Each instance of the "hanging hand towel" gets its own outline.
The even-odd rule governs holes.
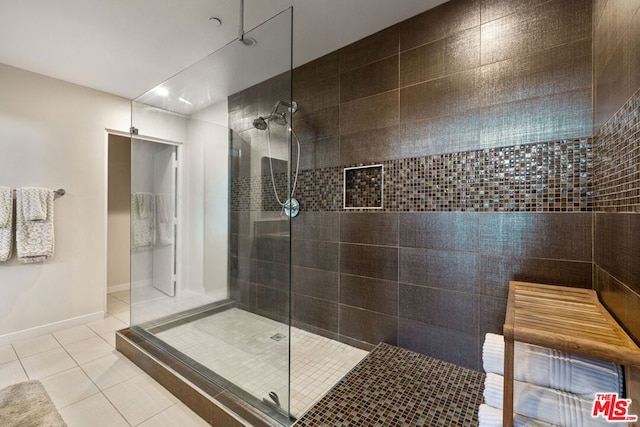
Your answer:
[[[0,262],[4,262],[10,259],[12,251],[12,247],[13,237],[12,233],[13,223],[13,193],[11,188],[7,187],[0,187]]]
[[[41,188],[23,187],[22,209],[25,221],[45,221],[47,217],[48,198],[52,194],[52,190]]]
[[[169,194],[160,194],[156,196],[156,207],[157,229],[158,244],[163,245],[169,245],[173,243],[173,197]]]
[[[136,249],[152,246],[155,242],[155,223],[153,213],[154,195],[150,193],[133,193],[131,198],[132,246]]]
[[[23,188],[16,191],[16,241],[18,260],[22,263],[33,263],[42,262],[53,256],[54,250],[54,191],[35,188]],[[45,212],[45,220],[27,220],[24,207],[26,199],[31,199],[26,203],[34,206],[33,212],[27,213],[31,217],[40,217],[37,213],[41,210]],[[44,206],[35,206],[40,204]]]

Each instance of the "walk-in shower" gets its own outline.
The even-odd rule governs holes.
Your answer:
[[[144,223],[155,236],[170,221],[175,230],[170,261],[143,255],[161,240],[149,239],[150,247],[132,249],[132,273],[146,279],[138,282],[132,275],[131,298],[131,333],[146,344],[183,377],[192,372],[196,377],[188,380],[230,408],[249,407],[276,423],[288,425],[318,399],[364,356],[365,352],[309,331],[292,326],[292,224],[300,208],[294,197],[300,163],[301,147],[294,130],[298,104],[292,100],[292,62],[291,58],[292,10],[288,9],[250,32],[242,32],[242,40],[255,39],[259,50],[236,40],[133,101],[132,106],[132,126],[138,133],[137,137],[169,148],[170,156],[162,157],[164,168],[151,169],[155,150],[138,150],[132,160],[132,188],[145,195]],[[155,282],[166,279],[168,271],[172,292],[161,292]],[[159,181],[174,190],[172,199],[154,197],[155,192],[168,193]],[[240,400],[242,404],[229,403],[231,398]],[[171,219],[164,214],[170,205]],[[178,171],[170,176],[166,170]],[[133,264],[143,258],[145,263]]]

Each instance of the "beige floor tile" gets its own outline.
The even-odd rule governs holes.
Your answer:
[[[60,413],[66,423],[70,427],[130,427],[126,421],[110,403],[103,394],[99,393],[75,403],[61,410]]]
[[[116,351],[112,351],[109,355],[85,364],[81,366],[84,371],[101,390],[107,389],[143,373],[143,371],[125,357]]]
[[[60,343],[55,339],[53,335],[49,334],[13,343],[13,346],[19,358],[22,358],[30,356],[60,347]]]
[[[14,384],[29,380],[19,360],[15,360],[4,364],[0,364],[0,389],[8,386]]]
[[[75,342],[84,340],[97,336],[91,329],[84,325],[81,325],[76,327],[71,328],[60,331],[53,334],[56,339],[63,345],[69,344]]]
[[[109,354],[113,351],[113,347],[106,342],[99,336],[95,336],[95,337],[65,345],[64,347],[78,364],[83,364],[105,356]]]
[[[131,425],[136,425],[156,415],[171,406],[177,402],[176,398],[147,375],[142,374],[108,389],[103,392],[107,397]]]
[[[99,392],[99,390],[87,375],[83,371],[79,366],[46,378],[41,381],[48,393],[57,409],[61,409],[72,404]]]
[[[115,332],[111,332],[109,333],[100,335],[101,338],[106,342],[113,348],[115,348],[116,342],[115,336]]]
[[[56,348],[58,349],[51,350],[21,359],[23,365],[26,372],[30,379],[41,379],[75,367],[76,363],[63,348]]]
[[[161,412],[138,426],[143,427],[165,427],[169,426],[192,427],[205,427],[210,425],[197,415],[182,403],[178,402],[178,403]]]
[[[128,312],[129,308],[129,304],[122,301],[107,294],[107,313],[114,315],[119,314],[124,312]]]
[[[109,332],[113,332],[117,330],[126,328],[128,326],[119,319],[113,316],[109,316],[104,319],[92,322],[86,325],[99,335],[108,333]]]
[[[18,358],[12,346],[10,345],[0,346],[0,364],[7,363],[11,361],[17,360]]]
[[[121,291],[110,293],[108,295],[128,304],[130,304],[130,291],[128,290],[125,290]]]

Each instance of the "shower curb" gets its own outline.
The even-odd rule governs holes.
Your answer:
[[[264,415],[224,388],[213,384],[201,376],[195,370],[178,359],[158,349],[144,337],[135,333],[130,327],[116,332],[116,349],[140,368],[208,423],[213,426],[226,427],[254,426],[259,427],[282,427],[282,425]]]

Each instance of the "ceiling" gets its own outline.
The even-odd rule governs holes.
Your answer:
[[[152,88],[231,41],[238,36],[240,0],[0,0],[0,62],[9,65],[132,99]],[[446,0],[245,0],[245,29],[249,30],[290,6],[294,6],[293,66],[300,65],[444,2]],[[222,20],[222,26],[214,26],[208,18],[216,16]]]

